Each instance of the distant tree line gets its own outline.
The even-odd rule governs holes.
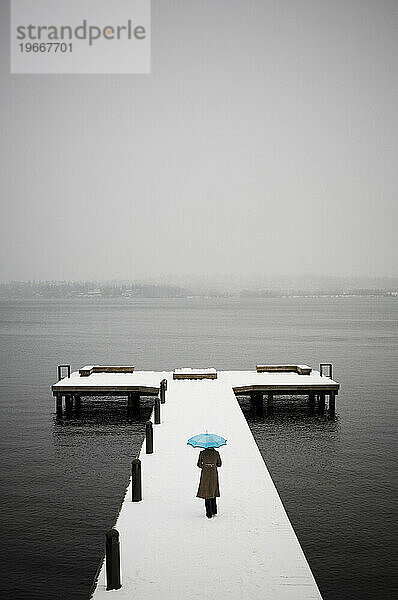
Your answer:
[[[165,298],[185,297],[190,293],[185,289],[177,286],[167,285],[127,283],[119,284],[113,284],[94,282],[50,281],[38,282],[34,281],[32,282],[12,282],[0,284],[0,298],[7,299],[28,298],[74,298],[85,297],[114,298],[118,297]]]
[[[398,296],[397,289],[356,288],[341,288],[321,290],[301,289],[246,289],[230,291],[201,290],[197,288],[194,292],[183,287],[163,284],[135,283],[124,282],[120,283],[57,281],[35,281],[21,282],[15,281],[6,283],[0,283],[0,299],[36,299],[101,298],[177,298],[192,296],[212,297],[223,298],[229,297],[254,298],[279,298],[289,296],[297,296],[301,297],[316,296]]]

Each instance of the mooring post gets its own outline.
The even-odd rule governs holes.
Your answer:
[[[320,413],[323,414],[325,410],[325,392],[320,392],[318,396],[318,408]]]
[[[154,423],[156,424],[160,424],[160,400],[159,398],[155,398],[154,411]]]
[[[142,500],[142,494],[141,471],[141,461],[137,458],[132,461],[132,502],[138,502]]]
[[[309,393],[308,399],[308,403],[311,410],[313,410],[315,406],[315,394],[313,393]]]
[[[106,570],[107,590],[116,590],[121,588],[120,567],[120,553],[119,532],[114,528],[106,532]]]
[[[335,400],[336,394],[333,392],[331,392],[329,396],[329,413],[331,417],[334,417],[335,415]]]
[[[147,421],[146,424],[146,453],[149,454],[153,453],[153,426],[151,421]]]
[[[166,400],[167,381],[168,380],[164,379],[160,382],[160,400],[162,404],[164,404]]]

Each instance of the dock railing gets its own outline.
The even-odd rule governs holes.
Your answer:
[[[58,365],[57,369],[58,381],[59,381],[63,378],[62,373],[62,369],[67,369],[67,376],[69,379],[71,372],[71,365]]]
[[[329,379],[333,379],[332,373],[333,367],[334,366],[330,363],[320,363],[320,376],[325,376],[331,378]],[[327,369],[327,373],[323,372]]]

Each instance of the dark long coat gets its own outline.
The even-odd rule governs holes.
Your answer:
[[[215,498],[220,496],[217,466],[221,467],[222,463],[220,455],[214,448],[208,448],[200,452],[197,466],[202,469],[201,474],[197,497],[205,499]]]

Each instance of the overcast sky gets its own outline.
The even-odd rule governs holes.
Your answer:
[[[340,275],[397,275],[396,231],[397,227],[397,2],[379,0],[152,0],[152,73],[148,75],[9,75],[9,2],[1,0],[0,142],[1,244],[0,281],[38,279],[145,279],[189,274],[261,277],[305,273]]]

